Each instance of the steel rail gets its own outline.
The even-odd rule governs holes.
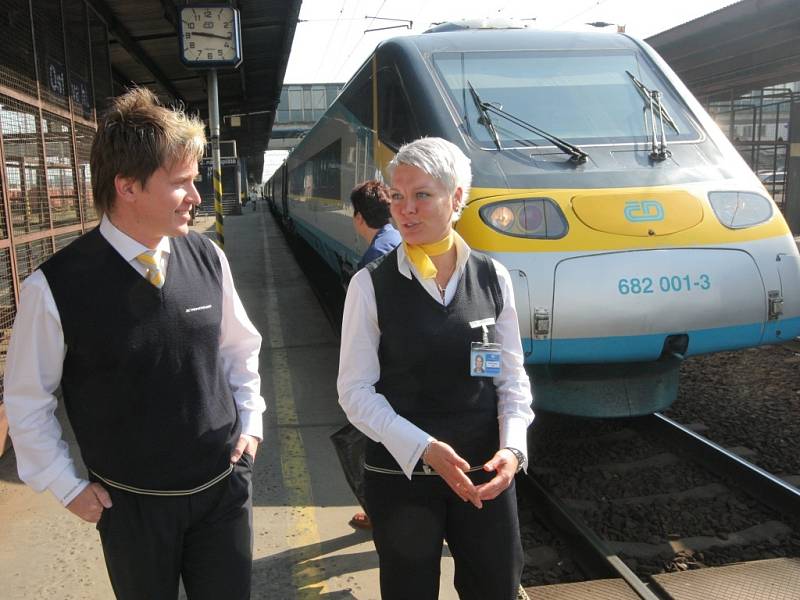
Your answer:
[[[652,432],[663,440],[670,443],[694,462],[706,468],[715,474],[731,479],[739,487],[755,498],[773,509],[795,518],[800,512],[800,490],[788,483],[680,424],[659,413],[652,415],[639,418],[636,427],[644,431]]]
[[[657,594],[633,572],[618,555],[614,554],[591,528],[579,517],[570,510],[532,474],[521,474],[516,480],[532,498],[534,509],[539,515],[541,521],[556,529],[561,538],[569,546],[573,557],[584,572],[590,579],[622,579],[643,600],[669,600],[673,598],[662,590]]]

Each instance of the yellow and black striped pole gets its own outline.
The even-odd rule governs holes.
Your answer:
[[[220,129],[217,74],[216,69],[211,69],[208,74],[209,118],[209,126],[212,150],[213,172],[212,179],[214,191],[214,206],[215,210],[217,242],[220,248],[224,250],[224,226],[222,196],[223,192],[222,183],[221,156],[219,140],[220,136]]]
[[[219,152],[220,154],[218,139],[215,147],[213,150],[214,158],[213,174],[214,200],[214,204],[216,220],[215,226],[218,244],[224,250],[224,226],[222,196],[222,177],[220,159]]]

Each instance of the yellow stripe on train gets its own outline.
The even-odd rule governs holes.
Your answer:
[[[707,198],[708,191],[746,191],[764,195],[764,190],[754,189],[750,181],[738,187],[727,181],[723,185],[714,186],[707,183],[678,186],[588,189],[528,189],[474,188],[470,191],[469,202],[456,226],[459,233],[476,249],[493,252],[528,252],[532,251],[573,252],[724,245],[789,235],[789,229],[773,203],[773,217],[761,224],[743,229],[729,229],[719,222]],[[479,214],[479,208],[500,202],[528,198],[548,198],[558,205],[567,221],[568,231],[560,239],[533,239],[505,234],[487,226]]]

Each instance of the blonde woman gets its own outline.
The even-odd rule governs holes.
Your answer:
[[[510,277],[506,269],[493,259],[471,250],[452,227],[468,195],[471,179],[469,160],[457,146],[440,138],[421,138],[402,147],[389,166],[391,213],[404,242],[393,252],[358,272],[350,282],[345,305],[338,384],[340,402],[350,421],[370,438],[365,457],[365,495],[380,565],[382,599],[437,599],[442,545],[446,539],[455,563],[455,586],[461,599],[515,600],[523,565],[513,475],[527,463],[526,431],[533,418],[529,380],[523,366],[521,345]],[[480,374],[470,372],[479,352],[488,367]]]

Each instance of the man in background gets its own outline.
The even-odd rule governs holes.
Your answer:
[[[374,260],[390,252],[402,241],[399,233],[390,223],[390,200],[388,187],[380,181],[368,180],[356,186],[351,192],[350,197],[354,212],[354,227],[358,235],[370,244],[356,267],[361,269]],[[358,473],[349,473],[348,479],[360,504],[364,508],[363,489],[363,466],[342,464],[345,469],[359,469]],[[372,524],[366,512],[357,512],[348,523],[355,528],[370,529]],[[346,428],[350,435],[362,438],[362,434],[348,425]],[[359,458],[363,464],[363,454],[351,450],[350,457]],[[360,448],[363,452],[363,442],[352,448]],[[352,485],[355,480],[361,484]]]
[[[360,269],[369,263],[393,250],[402,241],[399,233],[390,223],[390,200],[387,186],[378,180],[369,180],[360,184],[353,189],[350,196],[354,212],[354,226],[357,234],[367,242],[369,246],[356,267]]]

